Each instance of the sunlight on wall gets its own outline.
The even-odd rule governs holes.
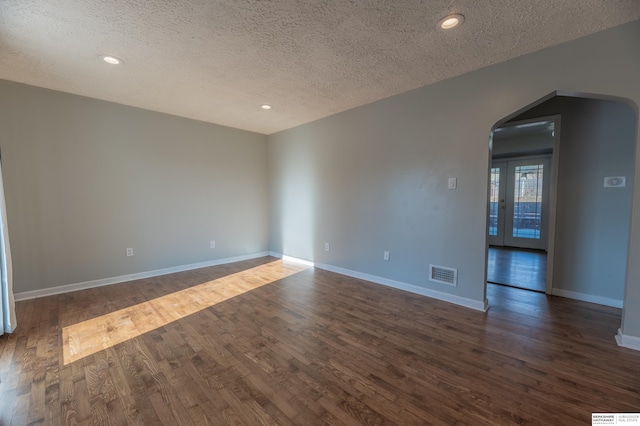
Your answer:
[[[273,170],[272,190],[273,196],[271,200],[272,206],[272,249],[295,258],[311,261],[316,261],[315,247],[316,217],[318,193],[318,175],[315,165],[315,152],[312,148],[309,141],[294,138],[271,146],[278,160]]]
[[[63,328],[63,359],[65,365],[151,331],[229,299],[274,282],[309,268],[309,265],[284,263],[278,260],[195,286],[117,311]]]

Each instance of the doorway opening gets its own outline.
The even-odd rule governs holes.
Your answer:
[[[559,117],[553,116],[538,119],[510,122],[494,130],[493,134],[492,159],[490,173],[489,208],[489,221],[487,231],[488,249],[487,282],[541,292],[546,292],[547,259],[550,209],[551,170],[552,158],[556,141],[556,127],[559,127]]]
[[[503,247],[489,246],[488,252],[487,275],[487,279],[488,283],[523,289],[542,293],[546,292],[547,252],[536,250],[525,249],[510,247]]]
[[[522,276],[535,277],[545,264],[540,260],[523,272],[522,260],[515,261],[516,255],[546,254],[546,294],[622,308],[625,289],[631,218],[632,195],[635,170],[635,147],[638,111],[625,99],[555,92],[497,122],[490,136],[490,157],[494,163],[487,166],[488,188],[492,180],[501,179],[500,172],[516,194],[520,185],[542,186],[543,190],[540,200],[530,192],[517,200],[509,201],[506,192],[501,193],[497,184],[489,194],[486,229],[487,234],[487,281],[501,281],[492,277],[491,261],[503,259],[507,269],[518,281],[509,285],[522,286]],[[541,128],[552,123],[551,134],[553,143],[543,148],[523,136],[520,144],[507,144],[508,150],[501,141],[506,136],[525,132],[529,128]],[[532,171],[521,169],[520,177],[514,171],[517,167],[531,165],[519,163],[523,157],[529,161],[551,155],[549,166],[542,164],[542,183],[522,183],[524,174]],[[504,224],[500,226],[499,210],[504,210]],[[518,243],[516,249],[512,249],[514,229]],[[509,248],[511,256],[501,254],[499,250]],[[534,173],[526,176],[538,181],[538,175]],[[500,164],[507,171],[495,170]],[[545,178],[549,187],[545,196]],[[502,240],[497,233],[503,228]],[[522,208],[510,207],[509,202]]]

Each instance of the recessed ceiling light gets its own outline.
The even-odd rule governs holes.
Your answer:
[[[100,55],[103,61],[107,62],[109,64],[114,65],[118,65],[123,63],[124,62],[120,59],[116,57],[109,55]]]
[[[273,107],[272,106],[267,104],[263,104],[262,106],[261,104],[261,108],[265,110],[269,110]]]
[[[451,14],[441,19],[438,23],[438,28],[443,30],[447,30],[452,29],[458,26],[464,22],[464,16],[460,14]]]

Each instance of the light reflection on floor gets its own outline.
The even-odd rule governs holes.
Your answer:
[[[487,277],[488,282],[516,287],[541,292],[545,292],[546,288],[546,282],[547,256],[545,252],[541,251],[521,249],[505,247],[489,247],[488,254]]]
[[[65,365],[153,330],[241,294],[271,283],[309,268],[308,265],[285,263],[278,260],[173,293],[63,328],[62,334],[63,342],[63,359]]]

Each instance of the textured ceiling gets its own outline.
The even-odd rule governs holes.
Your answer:
[[[371,102],[640,18],[640,0],[306,0],[0,0],[0,78],[258,132],[269,134]],[[447,33],[434,28],[439,19],[450,12],[462,13],[467,18],[462,26]],[[104,64],[97,55],[110,54],[122,58],[125,64],[115,67]],[[274,105],[269,112],[259,108],[264,102]]]

